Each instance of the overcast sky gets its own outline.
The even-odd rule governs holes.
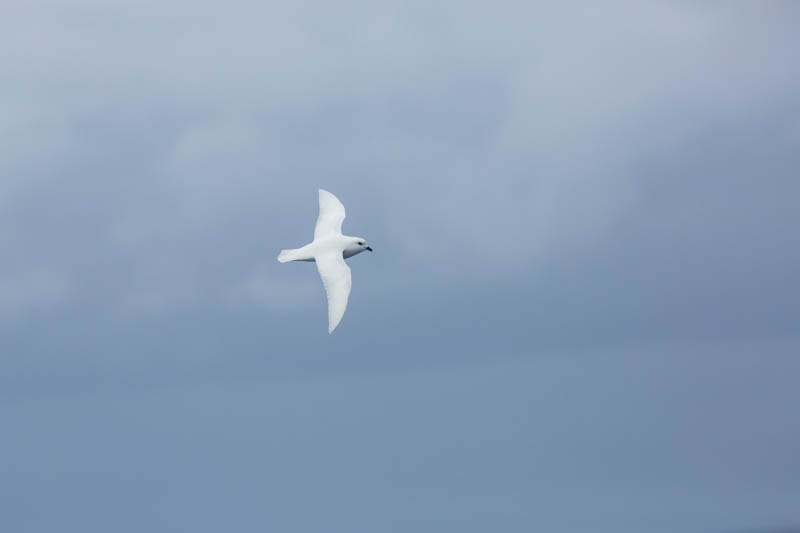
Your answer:
[[[116,2],[55,0],[6,6],[0,27],[0,530],[20,532],[82,531],[507,532],[800,531],[800,60],[800,6],[791,2],[741,3],[652,2],[555,8],[506,2],[406,2],[378,7],[375,2]],[[328,336],[324,290],[312,263],[277,264],[276,253],[311,241],[320,186],[335,193],[349,210],[344,233],[366,237],[376,252],[352,257],[353,288],[348,311],[334,335]]]

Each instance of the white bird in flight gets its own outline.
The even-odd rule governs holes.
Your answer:
[[[346,309],[351,289],[351,271],[344,259],[372,249],[363,238],[342,235],[341,227],[346,215],[344,206],[334,194],[319,188],[319,213],[314,233],[314,241],[298,249],[281,250],[277,260],[282,263],[293,261],[315,261],[327,294],[329,327],[327,332],[332,333],[340,322]]]

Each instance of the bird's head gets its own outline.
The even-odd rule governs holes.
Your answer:
[[[355,255],[362,252],[366,250],[371,252],[372,249],[364,238],[357,237],[353,237],[351,242],[348,246],[345,252],[350,256]]]

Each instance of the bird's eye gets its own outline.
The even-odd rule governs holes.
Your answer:
[[[361,245],[365,244],[362,242],[357,243],[360,245]]]

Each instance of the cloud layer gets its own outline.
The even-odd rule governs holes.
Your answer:
[[[570,7],[463,4],[305,3],[299,6],[244,2],[105,3],[81,0],[15,5],[0,22],[1,102],[0,140],[0,401],[9,414],[20,455],[31,442],[59,440],[58,419],[74,419],[83,430],[70,445],[94,450],[93,430],[126,413],[139,420],[134,434],[116,421],[106,464],[78,454],[73,477],[98,496],[130,442],[154,436],[183,414],[181,396],[212,410],[205,395],[213,387],[250,387],[224,405],[255,415],[253,404],[283,401],[296,381],[318,403],[353,385],[328,418],[344,426],[318,435],[302,422],[310,403],[295,418],[274,407],[265,434],[248,432],[243,418],[221,424],[259,442],[296,430],[310,454],[314,438],[333,440],[343,470],[313,462],[334,491],[333,477],[376,482],[367,471],[391,454],[399,454],[398,489],[378,491],[371,503],[417,530],[465,530],[458,511],[481,502],[511,530],[528,531],[537,523],[522,504],[557,481],[559,468],[577,464],[552,498],[556,509],[576,493],[610,531],[639,530],[664,497],[682,509],[680,530],[800,524],[782,503],[798,490],[789,477],[800,438],[786,418],[785,406],[800,400],[781,379],[792,368],[800,311],[799,181],[800,151],[800,63],[796,62],[798,9],[788,2],[757,6],[662,3]],[[350,308],[335,336],[325,334],[324,294],[312,264],[278,265],[278,250],[305,244],[312,236],[318,186],[334,191],[349,209],[344,231],[368,237],[376,253],[352,259],[354,285]],[[128,470],[134,499],[156,486],[183,490],[199,475],[180,465],[165,480],[155,472],[206,427],[198,417]],[[5,465],[22,489],[20,506],[53,502],[69,452],[36,473],[37,452]],[[541,438],[531,407],[549,399],[525,388],[530,381],[559,396],[543,376],[578,383],[557,407],[584,426],[547,418],[544,449],[530,450]],[[610,483],[627,499],[644,464],[642,516],[621,520],[612,500],[590,504],[587,487]],[[245,474],[265,457],[249,446],[223,481],[263,496],[278,486]],[[711,497],[730,481],[723,499],[742,524],[697,508],[680,493],[699,479],[709,482],[697,498]],[[342,450],[371,434],[345,411],[356,404],[387,447],[360,462]],[[445,496],[461,466],[487,464],[463,482],[496,486],[509,504],[480,491]],[[254,502],[234,503],[208,491],[196,501],[239,509],[242,530],[267,524]],[[451,427],[459,442],[488,438],[486,448],[465,446],[439,464],[429,450],[459,446],[441,427]],[[157,513],[168,530],[190,504],[168,499],[172,506]],[[564,531],[586,530],[555,512],[539,526]],[[294,465],[306,464],[288,440],[269,449]],[[626,422],[646,425],[654,412],[662,425],[647,426],[657,437],[630,433]],[[221,440],[203,453],[236,455],[237,443]],[[473,411],[498,420],[470,434]],[[628,477],[617,484],[602,466],[607,459]],[[387,397],[359,377],[366,371],[387,388]],[[587,447],[561,448],[560,429]],[[753,431],[735,427],[734,413],[745,413]],[[52,530],[20,513],[15,524]],[[581,411],[599,397],[609,412]],[[413,423],[428,403],[435,407],[419,428]],[[755,473],[762,453],[769,466],[763,481]],[[160,394],[169,414],[162,417],[150,394]],[[483,388],[488,408],[467,393]],[[594,388],[586,364],[606,381]],[[107,502],[113,509],[127,494],[122,489]],[[50,407],[70,397],[69,413]],[[693,402],[669,404],[688,390]],[[344,495],[367,493],[345,483]],[[334,501],[331,513],[355,508]],[[433,468],[431,476],[415,479],[413,472]],[[763,430],[774,446],[751,437]],[[423,399],[403,407],[417,389]],[[91,406],[108,402],[118,413]],[[299,485],[290,503],[301,506]],[[617,386],[630,393],[614,400]]]

